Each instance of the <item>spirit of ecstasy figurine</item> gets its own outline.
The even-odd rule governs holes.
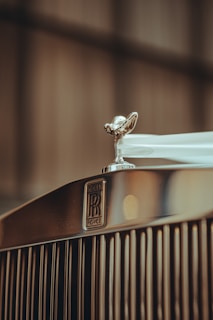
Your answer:
[[[136,112],[131,112],[127,117],[121,116],[117,116],[113,119],[112,123],[106,123],[104,127],[107,133],[108,133],[114,137],[115,158],[114,162],[109,165],[104,169],[102,170],[106,172],[110,171],[114,171],[124,169],[130,169],[135,167],[135,165],[125,161],[124,160],[118,148],[118,144],[120,140],[121,139],[127,134],[132,132],[134,129],[136,125],[138,117],[138,113]]]
[[[132,112],[127,117],[121,116],[116,116],[110,124],[106,123],[104,127],[107,133],[111,134],[114,138],[115,156],[115,161],[102,170],[104,172],[135,168],[135,165],[125,161],[123,157],[131,158],[168,159],[177,162],[181,165],[190,164],[198,165],[202,167],[205,166],[213,166],[213,131],[201,132],[183,133],[164,135],[153,135],[135,134],[127,135],[132,132],[135,127],[138,117],[138,112]]]

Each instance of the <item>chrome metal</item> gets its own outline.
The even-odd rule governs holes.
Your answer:
[[[146,319],[149,320],[153,319],[153,231],[151,227],[147,228],[147,248],[146,267],[146,313]]]
[[[140,234],[140,243],[139,241],[140,249],[140,315],[141,319],[145,319],[146,317],[146,275],[146,235],[144,231]]]
[[[209,229],[210,234],[209,239],[208,239],[210,243],[210,270],[213,270],[213,222],[210,222],[210,228],[209,226],[210,231]],[[213,314],[213,276],[211,273],[210,276],[210,286],[211,290],[210,295],[210,312],[212,316]]]
[[[64,263],[64,296],[63,311],[63,319],[68,319],[68,309],[69,301],[68,297],[69,283],[69,240],[66,240],[65,242],[65,246]]]
[[[82,239],[79,239],[78,242],[78,261],[77,278],[77,296],[78,300],[77,307],[77,319],[80,320],[82,319],[82,301],[81,303],[82,297],[82,255]]]
[[[202,314],[202,319],[208,319],[209,317],[209,307],[208,286],[208,280],[209,282],[208,275],[208,251],[207,228],[207,224],[206,220],[202,220],[199,222],[200,232],[200,243],[201,251],[200,255],[201,265],[201,294]]]
[[[120,313],[121,293],[121,277],[120,279],[121,273],[121,246],[120,233],[116,232],[115,237],[115,247],[114,251],[115,255],[114,260],[115,263],[114,268],[114,303],[113,301],[114,307],[114,319],[120,319]]]
[[[51,274],[50,291],[50,319],[53,320],[54,318],[54,313],[55,295],[55,277],[56,279],[55,273],[56,265],[55,267],[56,257],[56,243],[54,243],[52,247],[52,253],[51,270]]]
[[[7,252],[6,263],[6,269],[5,286],[5,302],[4,307],[5,311],[5,315],[4,319],[7,320],[8,318],[8,300],[9,290],[9,286],[10,276],[9,278],[10,272],[10,261],[11,255],[10,251]]]
[[[21,304],[20,293],[20,289],[21,267],[21,249],[18,249],[17,255],[17,268],[16,285],[16,296],[15,313],[15,319],[19,319],[19,310],[22,306]]]
[[[169,223],[188,221],[204,217],[212,212],[213,206],[213,199],[211,190],[213,189],[213,169],[209,168],[197,169],[182,169],[176,170],[167,168],[158,170],[144,169],[145,170],[138,169],[107,173],[103,175],[93,177],[68,184],[44,196],[34,200],[18,208],[0,216],[0,251],[21,246],[26,246],[60,239],[82,237],[107,233],[127,228],[144,226],[150,223],[158,225],[162,223],[162,217],[164,224]],[[85,184],[103,178],[106,182],[105,212],[106,220],[104,225],[93,229],[85,230],[82,220],[84,196],[83,191]],[[132,200],[134,200],[134,206],[132,206]]]
[[[105,168],[104,167],[103,172],[107,172],[126,169],[130,169],[135,168],[135,165],[130,163],[126,162],[123,158],[117,147],[120,139],[121,139],[127,134],[133,131],[136,125],[138,117],[138,113],[136,112],[132,112],[126,117],[122,116],[118,116],[114,117],[112,123],[106,123],[104,127],[107,133],[108,133],[114,137],[114,141],[115,157],[114,162],[109,165]]]
[[[134,320],[135,319],[136,319],[136,277],[136,236],[136,232],[135,230],[131,230],[130,233],[130,319]]]
[[[96,295],[96,277],[97,273],[96,266],[96,237],[93,237],[92,241],[92,245],[91,262],[91,319],[95,319],[96,311],[95,307]]]
[[[180,301],[181,297],[180,293],[181,291],[180,286],[181,272],[180,274],[181,262],[180,255],[181,251],[180,246],[180,231],[179,227],[175,227],[174,232],[174,245],[172,249],[173,249],[174,255],[174,305],[175,319],[179,320],[180,318],[181,320],[181,303]]]
[[[31,280],[32,274],[32,247],[29,247],[28,254],[28,259],[27,276],[27,283],[26,300],[26,318],[30,318],[30,309],[31,303],[30,303],[32,288],[32,278]]]
[[[105,320],[105,316],[106,304],[105,299],[106,301],[105,289],[106,291],[106,240],[104,235],[101,235],[100,238],[100,254],[99,281],[99,304],[98,302],[99,308],[99,319]]]
[[[158,230],[156,235],[157,239],[157,248],[156,246],[157,254],[157,258],[156,262],[157,264],[156,266],[157,270],[157,318],[160,320],[164,319],[163,318],[163,298],[162,300],[163,294],[163,289],[162,291],[163,285],[163,243],[162,230]]]
[[[195,223],[192,227],[191,241],[192,243],[192,280],[192,303],[193,319],[195,319],[195,320],[199,318],[199,311],[198,307],[199,303],[199,299],[198,294],[199,294],[198,287],[198,278],[199,274],[198,263],[199,263],[198,258],[199,260],[198,253],[198,228],[196,224]]]
[[[124,318],[125,320],[129,319],[130,310],[129,309],[129,293],[130,295],[129,288],[129,284],[130,266],[130,246],[129,242],[130,242],[129,238],[129,234],[127,234],[125,235],[124,246]]]
[[[109,319],[113,319],[114,315],[113,316],[114,300],[113,290],[114,282],[114,238],[113,236],[110,240],[109,245],[109,275],[108,282],[109,280],[108,298],[108,306],[107,306],[109,314]]]
[[[164,319],[166,320],[170,320],[171,318],[171,312],[170,307],[171,303],[170,299],[171,299],[170,285],[171,281],[170,276],[171,272],[170,267],[170,228],[167,224],[163,226],[163,268],[164,266],[163,275],[164,275],[163,280],[163,296],[164,302],[163,300],[164,314]]]
[[[28,319],[132,319],[213,319],[213,201],[212,197],[213,177],[213,169],[193,169],[179,170],[138,170],[109,173],[72,183],[0,217],[0,319]],[[105,223],[93,229],[84,227],[84,195],[85,185],[94,181],[105,181]]]
[[[181,274],[182,298],[181,303],[182,301],[182,315],[184,320],[190,319],[189,318],[189,302],[190,298],[189,293],[189,252],[188,231],[188,223],[184,222],[183,222],[180,227],[181,233],[181,258],[182,262],[181,267]]]

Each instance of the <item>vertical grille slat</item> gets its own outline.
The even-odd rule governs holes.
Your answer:
[[[77,319],[80,320],[82,319],[82,313],[81,315],[82,308],[81,304],[82,294],[82,239],[79,239],[78,242],[78,259],[77,282],[77,295],[78,299],[77,302]]]
[[[171,303],[170,298],[171,298],[170,289],[170,229],[168,225],[165,225],[163,228],[163,265],[164,269],[163,274],[164,274],[163,285],[163,297],[164,301],[163,303],[164,315],[164,319],[167,320],[167,319],[170,320],[171,318],[170,307]]]
[[[66,319],[146,319],[150,320],[175,319],[211,319],[213,315],[213,223],[211,219],[179,223],[171,225],[148,227],[92,236],[78,239],[73,239],[9,250],[4,252],[0,252],[0,319],[57,319],[61,318]]]
[[[63,319],[68,319],[68,306],[69,302],[68,298],[69,284],[69,242],[70,241],[66,240],[65,245],[64,263],[64,295],[63,312]]]
[[[200,246],[199,250],[200,250],[201,271],[201,297],[202,315],[202,319],[208,319],[209,317],[209,309],[208,282],[208,260],[207,239],[207,224],[206,220],[202,220],[200,223]]]
[[[149,320],[153,319],[153,232],[152,228],[149,227],[147,230],[147,248],[146,267],[146,312],[147,320]]]
[[[188,225],[185,221],[181,226],[180,228],[181,232],[181,289],[182,287],[181,294],[182,298],[181,302],[182,308],[182,319],[184,320],[188,320],[189,318],[189,267],[189,258],[188,237]]]
[[[35,293],[35,283],[36,267],[36,252],[35,248],[32,248],[32,279],[31,294],[30,305],[31,313],[30,311],[31,317],[32,320],[34,316],[34,309]]]
[[[43,314],[43,275],[44,257],[44,245],[41,245],[40,250],[40,257],[39,274],[39,292],[38,309],[38,318],[41,319]]]
[[[55,288],[55,272],[56,254],[56,243],[54,243],[52,247],[52,251],[51,266],[51,274],[50,291],[50,319],[53,320],[54,310],[54,306]]]
[[[60,260],[59,262],[60,256],[60,248],[59,244],[57,244],[56,255],[56,260],[55,277],[55,282],[54,299],[54,320],[57,320],[58,318],[58,314],[59,298],[59,266]]]
[[[85,314],[84,305],[85,302],[84,299],[85,293],[84,289],[85,281],[85,252],[86,248],[85,250],[86,243],[84,238],[82,245],[82,272],[81,287],[82,285],[81,292],[81,302],[82,310],[81,309],[82,318]]]
[[[72,244],[73,243],[69,242],[69,255],[68,262],[69,260],[68,267],[68,298],[67,302],[68,306],[67,307],[68,315],[68,319],[71,319],[72,309],[72,303],[71,305],[72,297]]]
[[[157,255],[157,267],[156,265],[157,271],[157,317],[159,320],[163,319],[163,299],[162,301],[163,292],[162,287],[163,289],[163,246],[162,231],[161,229],[157,231],[157,237],[156,241],[157,241],[156,245]]]
[[[136,258],[136,234],[135,230],[132,230],[130,233],[130,318],[133,320],[136,318],[136,263],[137,265]]]
[[[4,306],[5,314],[4,319],[7,320],[8,318],[8,304],[9,296],[8,298],[9,293],[9,289],[10,275],[10,263],[11,255],[10,251],[7,252],[6,261],[6,267],[5,284],[5,301]]]
[[[19,319],[19,315],[20,299],[20,285],[21,269],[21,249],[18,249],[17,260],[17,265],[16,282],[16,296],[15,313],[15,319],[17,320]]]
[[[96,288],[96,237],[93,237],[92,241],[92,245],[91,262],[91,302],[90,300],[91,306],[91,319],[95,319],[95,306]]]
[[[181,305],[180,298],[181,300],[180,290],[181,264],[180,260],[181,256],[180,239],[180,231],[179,227],[175,227],[174,232],[174,244],[173,248],[174,252],[174,309],[175,319],[179,320],[180,319],[181,319]]]
[[[14,290],[15,286],[14,286],[15,268],[15,260],[16,256],[12,254],[11,253],[11,258],[10,275],[10,284],[9,301],[8,305],[9,309],[8,310],[9,318],[7,318],[11,320],[14,319],[14,310],[13,306],[14,306],[15,295]]]
[[[129,287],[130,268],[130,243],[129,234],[127,234],[125,235],[124,244],[124,281],[123,285],[124,295],[124,320],[129,319],[129,294],[130,296]]]
[[[5,252],[1,253],[0,254],[0,304],[2,307],[0,309],[0,318],[3,319],[4,317],[4,304],[5,292],[4,288],[5,276],[5,256],[6,256]]]
[[[26,302],[26,319],[29,319],[30,317],[30,308],[31,304],[30,301],[31,297],[31,293],[33,289],[32,284],[32,247],[30,247],[28,251],[28,257],[27,274],[27,285]]]
[[[109,245],[109,276],[108,281],[109,279],[108,297],[108,307],[107,305],[108,311],[108,317],[109,319],[113,319],[113,293],[114,275],[114,240],[113,236],[110,240]]]
[[[106,309],[105,297],[106,283],[105,285],[106,279],[106,240],[104,235],[101,235],[100,240],[100,254],[99,281],[99,304],[98,302],[99,308],[99,319],[105,320],[105,307]]]
[[[115,267],[114,274],[114,318],[116,319],[120,319],[120,314],[121,286],[121,244],[120,233],[117,232],[115,235],[115,262],[114,269]]]
[[[191,263],[192,261],[191,266],[192,274],[191,283],[192,291],[191,289],[192,301],[192,318],[196,320],[197,319],[199,318],[199,299],[198,280],[199,271],[198,262],[199,264],[198,255],[198,227],[195,223],[192,227],[191,234],[192,251],[191,252],[192,256]]]
[[[142,232],[140,235],[140,274],[139,272],[140,280],[140,318],[142,319],[146,319],[146,289],[145,291],[146,285],[146,236],[145,232]]]
[[[210,251],[209,249],[210,259],[209,267],[210,279],[210,300],[209,298],[210,304],[210,319],[212,319],[213,317],[213,271],[212,273],[213,267],[213,222],[209,222],[210,225],[209,230],[210,228],[209,238],[209,245]]]
[[[44,280],[43,297],[43,319],[47,318],[48,317],[47,313],[47,309],[48,301],[47,296],[49,292],[48,289],[48,262],[49,264],[48,257],[48,248],[49,247],[45,246],[44,257],[44,274],[43,278]]]

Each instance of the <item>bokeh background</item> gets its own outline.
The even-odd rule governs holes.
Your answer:
[[[30,198],[47,192],[71,181],[99,173],[113,158],[113,140],[104,132],[103,125],[118,114],[126,115],[132,111],[138,111],[139,119],[135,133],[151,133],[162,134],[197,131],[213,130],[213,2],[209,0],[171,0],[50,0],[0,0],[0,212],[7,210]]]

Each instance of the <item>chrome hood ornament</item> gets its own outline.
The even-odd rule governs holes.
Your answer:
[[[135,165],[125,161],[124,160],[120,152],[119,153],[118,145],[121,139],[127,134],[131,133],[134,129],[136,125],[138,117],[138,113],[136,112],[132,112],[126,117],[121,115],[119,116],[114,117],[112,123],[106,123],[104,127],[107,133],[108,133],[114,137],[115,158],[113,163],[110,164],[105,168],[101,171],[106,172],[119,170],[126,169],[131,169],[135,167]]]
[[[135,128],[138,117],[138,112],[132,112],[127,117],[121,116],[116,116],[110,124],[108,123],[104,125],[105,131],[114,137],[115,158],[114,162],[107,166],[103,171],[104,172],[135,168],[135,165],[125,161],[123,158],[130,158],[165,159],[174,161],[184,165],[185,164],[213,167],[213,131],[203,132],[182,133],[165,135],[139,134],[134,134],[128,135]]]

